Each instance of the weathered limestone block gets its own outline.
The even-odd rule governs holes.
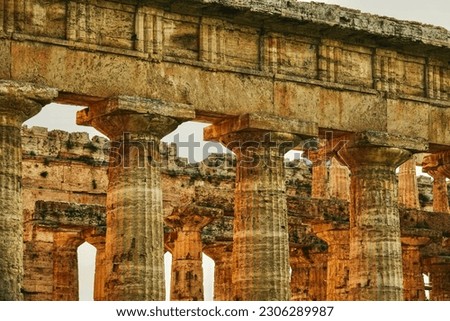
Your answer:
[[[327,281],[326,286],[327,290],[326,300],[331,301],[342,301],[349,300],[349,289],[348,285],[349,281],[349,228],[348,224],[321,223],[323,224],[313,225],[313,230],[317,236],[327,242],[328,247]]]
[[[233,292],[232,287],[233,287],[232,280],[232,243],[218,242],[216,244],[209,246],[204,247],[204,253],[213,259],[215,263],[214,274],[214,301],[232,301]]]
[[[312,123],[306,123],[256,114],[249,114],[227,120],[206,128],[204,134],[206,140],[218,140],[236,153],[237,157],[233,246],[233,300],[286,300],[290,299],[289,282],[289,261],[288,228],[285,181],[284,174],[284,153],[298,144],[300,138],[297,134],[312,136],[317,134],[317,126]],[[278,131],[282,128],[284,132]]]
[[[428,75],[427,88],[427,96],[430,98],[440,99],[444,100],[448,99],[448,79],[445,74],[448,74],[448,67],[443,62],[436,59],[429,59],[427,63],[427,71]]]
[[[107,278],[105,290],[107,300],[163,300],[165,296],[164,286],[163,233],[163,220],[159,146],[161,138],[175,129],[182,121],[193,118],[193,112],[179,105],[166,104],[162,102],[132,97],[119,97],[93,104],[87,109],[77,113],[77,124],[93,126],[108,136],[111,140],[110,158],[108,175],[109,181],[107,199],[107,227],[105,255]]]
[[[54,275],[53,271],[54,267],[53,262],[53,254],[54,250],[53,239],[53,231],[36,224],[28,224],[25,228],[26,232],[24,235],[24,280],[23,284],[24,300],[29,301],[49,301],[53,300],[54,283],[53,280]]]
[[[295,247],[291,247],[290,254],[290,262],[292,271],[291,276],[290,288],[292,293],[291,298],[292,301],[323,301],[327,300],[327,253],[315,251],[305,253],[301,248]]]
[[[171,294],[170,299],[174,301],[200,301],[204,300],[203,285],[202,248],[201,232],[204,227],[224,213],[221,210],[198,206],[192,204],[184,207],[175,209],[170,216],[165,217],[165,223],[175,231],[172,234],[171,242],[166,244],[172,254],[172,265],[171,270],[172,274],[171,281]]]
[[[351,172],[350,231],[350,278],[349,282],[350,300],[403,300],[402,290],[403,286],[400,232],[400,223],[397,199],[397,181],[395,169],[412,156],[408,149],[419,150],[425,150],[427,146],[422,141],[374,132],[356,133],[338,154],[349,167]]]
[[[398,78],[396,74],[397,66],[396,68],[397,60],[397,52],[392,50],[388,50],[377,48],[374,58],[375,62],[374,71],[375,88],[380,91],[385,91],[391,96],[396,96],[397,94],[399,83]]]
[[[406,208],[418,209],[420,208],[418,188],[417,180],[416,175],[416,160],[414,156],[412,158],[404,163],[399,167],[398,182],[398,204]]]
[[[22,172],[21,129],[22,123],[39,112],[43,106],[57,96],[56,90],[38,87],[34,85],[0,80],[0,233],[1,237],[0,242],[0,294],[0,300],[20,300],[24,297],[21,290],[23,285],[23,233],[22,190],[21,184]]]
[[[420,247],[425,245],[431,240],[427,237],[403,236],[401,237],[402,247],[403,269],[404,295],[404,301],[425,301],[425,287],[423,275],[423,270],[421,262]]]
[[[170,208],[185,194],[192,195],[200,205],[223,209],[227,216],[213,222],[203,229],[202,236],[203,244],[208,244],[203,252],[215,259],[207,250],[208,247],[221,242],[231,242],[232,236],[234,169],[232,163],[213,167],[213,157],[207,163],[212,166],[206,168],[206,164],[196,167],[171,167],[177,171],[162,171],[164,204]],[[26,248],[37,250],[29,254],[29,263],[25,269],[28,280],[24,285],[26,299],[53,300],[53,232],[54,226],[89,226],[105,225],[104,208],[83,205],[59,206],[50,202],[37,202],[33,218],[43,224],[32,233],[27,231],[26,234],[35,234],[34,242],[26,242]],[[312,200],[303,192],[310,184],[311,179],[308,170],[303,163],[298,163],[301,167],[292,166],[286,169],[287,186],[294,196],[288,196],[289,214],[289,227],[290,243],[303,243],[302,239],[312,236],[308,226],[318,219],[327,221],[334,220],[339,222],[348,221],[348,203],[337,199],[319,200]],[[436,213],[400,208],[403,215],[402,227],[420,227],[444,232],[450,230],[450,216],[442,213]],[[311,261],[305,262],[303,275],[307,275],[309,279],[295,279],[296,273],[291,274],[297,282],[291,282],[292,299],[297,299],[298,291],[304,291],[303,300],[310,300],[308,286],[300,282],[309,282]],[[97,249],[95,292],[97,293],[97,283],[104,284],[97,276],[107,276],[106,272],[98,272],[102,265],[99,260],[101,241],[84,238]],[[224,270],[228,275],[228,283],[223,286],[223,294],[230,296],[226,300],[231,300],[232,295],[231,274],[231,258],[228,270]],[[326,293],[327,282],[323,282],[323,289],[312,288],[311,293],[315,299],[321,293]],[[294,233],[292,228],[300,222],[306,225],[304,229]],[[47,190],[39,190],[44,193],[33,197],[55,197]],[[232,157],[215,155],[215,161],[219,163]],[[46,188],[65,188],[73,184],[69,183],[62,185],[50,185]],[[54,165],[65,166],[65,160],[54,161]],[[434,253],[442,253],[441,248],[436,246],[431,249]],[[27,179],[27,188],[38,183]],[[220,276],[218,263],[216,262],[216,280]],[[44,234],[42,228],[46,224],[50,234]],[[104,203],[103,195],[98,195],[97,202]],[[33,175],[32,171],[24,171],[24,176]],[[99,185],[99,189],[106,192],[106,186]],[[310,275],[318,280],[316,271]],[[226,251],[226,256],[231,257],[231,251]],[[430,250],[426,249],[425,253],[429,257]],[[295,270],[291,257],[291,268]],[[215,295],[222,295],[216,289]],[[103,300],[94,294],[96,300]],[[308,244],[303,244],[304,249],[308,248]],[[429,189],[431,195],[431,179]],[[72,180],[79,181],[74,176]],[[50,251],[46,248],[50,244]],[[172,157],[175,151],[171,151]],[[196,190],[191,194],[190,190]]]
[[[423,165],[423,170],[432,176],[434,180],[433,183],[433,211],[438,212],[446,213],[450,213],[448,193],[446,178],[450,178],[450,151],[434,154],[428,155],[424,157],[422,167]]]

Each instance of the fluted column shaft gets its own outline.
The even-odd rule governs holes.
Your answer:
[[[310,253],[309,255],[312,263],[310,267],[309,276],[309,288],[308,292],[309,300],[316,301],[323,301],[327,300],[327,272],[328,268],[327,259],[327,254],[322,252],[317,253]]]
[[[395,169],[412,155],[404,149],[386,147],[364,146],[351,146],[339,151],[339,155],[348,165],[352,173],[351,186],[350,219],[350,275],[349,286],[352,300],[403,300],[402,290],[403,284],[400,233],[400,224],[397,199],[397,181]]]
[[[309,278],[310,267],[310,263],[304,259],[298,256],[291,255],[290,259],[291,275],[290,287],[291,291],[291,296],[290,300],[295,301],[304,301],[308,300]]]
[[[201,230],[224,212],[220,210],[206,207],[196,206],[192,204],[181,208],[177,208],[168,216],[165,219],[166,224],[170,226],[174,231],[173,243],[166,244],[172,253],[171,300],[199,301],[204,299],[203,282],[202,252],[203,246],[201,238]]]
[[[109,182],[106,201],[107,225],[105,254],[107,278],[105,288],[107,300],[143,301],[148,300],[165,300],[163,219],[159,145],[161,138],[175,129],[181,123],[176,114],[182,119],[191,115],[191,112],[179,111],[178,106],[166,105],[160,101],[155,101],[134,97],[117,97],[93,104],[88,108],[77,113],[77,123],[83,125],[92,125],[111,139],[110,158],[108,173]],[[161,115],[160,112],[170,113],[174,117]]]
[[[433,172],[435,173],[430,173],[433,177],[433,211],[441,213],[450,213],[449,204],[447,184],[446,177],[438,172]]]
[[[0,300],[18,300],[22,299],[20,288],[22,283],[23,265],[22,253],[23,253],[22,237],[23,233],[23,221],[21,213],[22,209],[20,179],[21,181],[21,141],[19,124],[8,124],[8,120],[0,116],[0,233],[1,237],[0,244],[0,252],[2,253],[0,257]]]
[[[420,205],[418,195],[419,195],[416,174],[416,162],[414,157],[404,163],[399,167],[398,182],[398,204],[406,208],[413,209],[419,209]]]
[[[38,88],[32,85],[0,80],[0,254],[0,300],[22,300],[23,272],[23,224],[21,179],[22,175],[21,126],[24,121],[38,113],[44,105],[57,96],[57,91],[44,88]]]
[[[349,289],[348,285],[349,279],[349,229],[332,229],[316,233],[318,237],[319,237],[328,243],[327,281],[326,285],[327,291],[327,295],[326,297],[327,301],[340,301],[349,300]]]
[[[312,198],[325,199],[329,198],[329,193],[328,188],[329,178],[325,155],[319,151],[309,151],[308,156],[312,162],[312,177],[311,196]]]
[[[108,300],[164,300],[163,226],[162,205],[162,195],[160,181],[160,168],[156,165],[139,165],[140,159],[147,159],[151,157],[158,159],[159,138],[153,135],[130,136],[128,141],[117,138],[111,144],[110,166],[108,172],[109,183],[107,193],[107,224],[106,243],[107,277],[106,288]],[[140,150],[130,145],[132,141],[143,143],[151,143],[151,151],[144,149]],[[119,159],[129,161],[130,167],[123,163],[115,163]],[[140,155],[143,151],[146,155]]]
[[[231,301],[233,292],[232,289],[232,244],[229,245],[225,244],[219,244],[217,245],[211,246],[204,249],[205,254],[206,254],[213,259],[215,263],[214,274],[214,301]]]
[[[323,301],[327,300],[327,253],[309,253],[309,257],[307,258],[298,251],[291,251],[290,263],[291,265],[291,280],[290,285],[292,294],[290,299],[293,301]]]
[[[285,191],[284,168],[284,158],[277,151],[273,152],[264,148],[250,150],[244,149],[237,153],[236,185],[235,196],[234,240],[233,253],[233,266],[234,300],[289,300],[289,287],[288,239],[287,228],[287,208]],[[254,157],[250,153],[255,153],[259,163],[245,164],[244,160],[248,157]]]
[[[182,230],[177,232],[177,237],[174,243],[172,254],[172,265],[171,269],[172,273],[171,280],[171,292],[170,299],[173,301],[179,301],[183,300],[190,301],[200,301],[204,300],[203,283],[202,252],[201,229],[195,230]]]
[[[79,239],[72,239],[68,233],[61,232],[61,233],[54,233],[53,274],[53,301],[76,301],[79,299],[78,264],[78,255],[77,251],[78,247],[83,241]]]
[[[423,272],[420,254],[420,246],[425,245],[429,240],[428,238],[420,237],[402,237],[402,248],[403,268],[404,290],[404,301],[425,301],[425,286],[423,276]]]
[[[450,151],[439,152],[441,153],[431,154],[424,157],[422,167],[423,165],[423,170],[432,176],[434,180],[433,183],[433,211],[443,213],[450,213],[449,205],[448,192],[446,178],[450,178]]]
[[[106,261],[105,252],[105,243],[97,243],[93,244],[96,248],[97,252],[96,253],[95,269],[94,288],[94,301],[102,301],[106,300],[105,285],[107,275],[106,264],[105,266]]]
[[[284,168],[284,154],[290,149],[294,148],[300,141],[301,137],[310,137],[318,134],[317,124],[259,114],[249,114],[227,119],[204,129],[204,139],[220,141],[235,153],[237,158],[233,234],[233,252],[232,256],[233,278],[233,300],[247,300],[264,301],[289,300],[290,294],[288,227],[285,177]]]
[[[331,198],[335,198],[340,199],[345,201],[349,201],[350,197],[350,171],[347,167],[342,165],[333,157],[331,160],[331,164],[329,170],[329,194]]]

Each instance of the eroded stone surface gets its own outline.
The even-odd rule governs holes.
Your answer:
[[[400,234],[400,224],[397,200],[397,180],[394,170],[411,156],[410,152],[405,149],[372,145],[364,139],[357,139],[339,152],[339,156],[343,158],[348,165],[352,173],[350,211],[350,259],[351,265],[349,283],[352,300],[403,300],[403,285]],[[363,134],[363,138],[368,137]],[[377,250],[373,251],[374,246]]]
[[[346,222],[350,211],[350,290],[356,299],[399,299],[401,283],[400,231],[394,170],[409,153],[430,152],[437,163],[434,194],[435,211],[448,212],[448,189],[442,176],[448,176],[449,119],[449,32],[442,28],[370,15],[332,5],[283,1],[202,0],[137,2],[133,1],[27,1],[6,3],[0,15],[0,111],[3,149],[0,175],[4,223],[0,226],[8,237],[2,250],[10,256],[14,272],[2,271],[3,280],[20,279],[21,214],[20,185],[20,124],[59,94],[58,102],[89,106],[78,116],[78,122],[96,127],[111,138],[108,180],[101,165],[103,148],[101,140],[89,140],[86,135],[55,132],[50,135],[35,129],[42,139],[26,139],[33,145],[27,156],[29,174],[22,182],[29,187],[23,198],[26,246],[37,246],[40,263],[54,254],[50,249],[54,244],[66,244],[59,228],[63,223],[77,226],[88,219],[95,223],[87,209],[85,217],[49,216],[48,221],[56,230],[37,223],[35,200],[92,205],[107,204],[109,231],[103,257],[102,242],[95,241],[100,250],[99,262],[105,261],[108,287],[96,286],[96,297],[115,299],[162,299],[162,221],[179,203],[197,201],[199,206],[216,206],[224,211],[224,216],[204,229],[203,242],[210,245],[234,237],[233,258],[234,279],[250,284],[246,277],[262,266],[276,273],[262,273],[267,282],[261,285],[269,295],[240,294],[247,285],[234,287],[235,299],[288,299],[288,241],[304,251],[310,230],[296,231],[289,224],[298,219],[309,226],[314,219]],[[255,133],[277,133],[275,141],[294,142],[282,149],[297,148],[306,150],[307,141],[298,146],[297,135],[314,140],[334,135],[330,142],[350,140],[350,147],[334,146],[329,153],[352,170],[352,192],[348,209],[345,169],[325,163],[310,182],[308,168],[301,164],[298,172],[287,167],[287,180],[281,150],[243,146],[237,160],[223,159],[237,170],[213,169],[204,165],[179,165],[170,148],[159,151],[159,139],[189,118],[213,123],[206,136],[229,143],[269,143]],[[402,218],[404,224],[431,227],[438,233],[421,251],[431,257],[440,257],[447,251],[444,239],[446,221],[438,214],[430,213],[442,226],[419,212],[413,176],[401,170],[401,203],[411,208]],[[26,294],[43,293],[50,297],[74,296],[55,291],[53,279],[47,279]],[[328,255],[323,248],[313,253],[324,260],[306,257],[315,276],[323,275],[320,266],[335,249],[331,245]],[[274,166],[242,167],[251,156],[266,161],[269,155]],[[159,162],[162,155],[168,155],[163,180],[158,167],[143,168],[142,164]],[[419,194],[420,209],[430,207],[429,191],[422,188]],[[240,256],[246,265],[255,257],[258,264],[241,273],[237,267]],[[77,242],[96,232],[76,228]],[[323,298],[323,288],[307,290],[315,298]],[[380,246],[380,254],[372,255],[369,250],[374,243]],[[370,265],[362,259],[367,255],[380,265]],[[255,254],[242,249],[248,245],[255,246]],[[236,222],[234,234],[229,225],[234,216]],[[32,265],[33,255],[25,258],[26,266]],[[253,237],[254,231],[262,231],[263,238]],[[256,218],[251,224],[243,224],[248,217]],[[60,266],[57,276],[68,275]],[[176,175],[180,188],[170,182]],[[73,260],[72,249],[63,255]],[[12,296],[20,296],[16,284]],[[153,232],[147,239],[144,229]],[[139,279],[148,285],[134,284]],[[210,178],[220,177],[219,184]],[[8,265],[2,260],[0,269]],[[219,160],[209,159],[210,165]]]
[[[85,125],[92,125],[107,135],[111,140],[109,157],[108,186],[106,202],[107,214],[107,229],[105,251],[106,271],[108,275],[105,288],[107,300],[161,300],[165,299],[163,248],[163,218],[159,147],[161,138],[175,129],[183,119],[188,119],[192,113],[177,107],[170,111],[173,117],[166,116],[164,112],[157,111],[168,109],[155,102],[137,99],[119,97],[92,105],[89,109],[78,112],[77,123]],[[146,109],[147,113],[142,112],[141,108]]]
[[[59,132],[48,132],[42,128],[24,129],[22,135],[24,154],[24,211],[26,219],[25,230],[25,299],[53,300],[53,270],[54,232],[64,225],[79,231],[74,241],[80,244],[86,240],[97,248],[97,270],[95,299],[104,300],[105,265],[102,257],[104,252],[105,220],[104,208],[107,183],[105,153],[100,148],[105,141],[95,138],[90,142],[99,149],[91,148],[84,135]],[[213,155],[203,163],[186,166],[185,160],[178,158],[174,146],[161,146],[161,158],[166,159],[162,174],[162,189],[166,215],[170,214],[174,207],[182,206],[186,201],[195,198],[199,204],[223,210],[226,215],[203,228],[202,239],[206,253],[216,261],[217,281],[214,285],[223,289],[215,291],[218,299],[231,300],[231,250],[235,176],[234,159],[229,155]],[[327,244],[316,237],[308,226],[318,220],[342,224],[349,221],[348,202],[337,199],[325,199],[311,200],[311,169],[302,161],[286,162],[286,181],[289,228],[289,239],[291,251],[290,264],[294,270],[294,257],[291,249],[298,248],[300,258],[312,247],[318,253],[322,253],[328,262],[331,253],[327,253]],[[445,249],[442,234],[450,229],[449,215],[400,208],[402,235],[409,229],[407,237],[419,236],[428,230],[431,243],[420,248],[422,258],[433,257],[450,251]],[[326,296],[327,283],[316,285],[301,278],[291,282],[292,299],[312,299]],[[304,266],[299,275],[310,275],[315,280],[322,263],[303,260]],[[422,197],[432,198],[432,181],[419,179],[419,186]],[[210,247],[224,249],[219,258],[209,251]],[[92,230],[92,226],[103,226],[99,231]],[[84,205],[69,204],[71,200]],[[46,178],[40,174],[47,171]],[[98,186],[93,187],[93,179]],[[39,198],[45,201],[36,203]]]
[[[23,224],[22,177],[21,126],[24,121],[38,113],[43,106],[57,96],[57,92],[53,89],[36,86],[32,84],[1,80],[0,85],[0,229],[1,233],[0,250],[3,254],[0,259],[0,300],[19,300],[23,298],[22,288],[23,284]]]
[[[419,202],[419,196],[417,183],[416,172],[416,161],[413,156],[413,158],[409,160],[404,163],[399,167],[398,182],[398,201],[399,205],[408,208],[418,209],[420,207]]]
[[[177,208],[168,216],[165,217],[165,222],[173,231],[170,236],[170,241],[166,241],[166,247],[172,253],[171,300],[176,301],[200,301],[204,300],[203,285],[202,251],[203,247],[201,236],[201,232],[203,228],[217,218],[223,215],[223,211],[217,209],[197,206],[193,204]]]
[[[113,97],[138,97],[142,100],[165,101],[165,105],[186,104],[197,113],[195,119],[215,122],[247,113],[265,113],[316,123],[323,130],[353,132],[371,130],[427,139],[435,147],[450,144],[445,125],[450,118],[449,105],[448,31],[442,28],[367,14],[333,5],[287,1],[176,1],[162,0],[137,4],[137,1],[109,1],[82,3],[76,1],[48,3],[36,0],[28,0],[26,5],[6,6],[0,19],[2,41],[0,73],[4,79],[32,82],[56,88],[62,93],[58,101],[85,105]]]

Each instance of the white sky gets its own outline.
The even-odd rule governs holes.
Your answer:
[[[319,1],[320,2],[328,3],[361,10],[361,11],[380,15],[388,16],[403,20],[409,20],[436,25],[442,26],[450,30],[450,0],[429,0],[425,1],[411,0],[345,0],[325,1]],[[63,106],[54,104],[45,107],[41,113],[25,123],[31,126],[42,126],[51,129],[60,129],[68,131],[86,131],[93,135],[99,135],[94,129],[75,125],[75,111],[81,108]],[[181,131],[184,138],[191,134],[195,134],[196,138],[201,136],[201,129],[204,125],[190,123],[184,125]],[[80,299],[88,299],[92,298],[92,294],[84,292]],[[211,282],[211,276],[204,279],[207,283]],[[211,293],[208,293],[207,299],[211,299]],[[170,278],[170,272],[165,276]],[[80,284],[81,289],[86,284]],[[176,131],[172,136],[176,134]]]
[[[444,27],[450,30],[450,0],[428,0],[424,1],[418,0],[363,0],[324,0],[314,2],[320,2],[339,5],[345,7],[361,10],[361,11],[379,15],[392,17],[397,19],[415,21]],[[303,1],[307,3],[312,1]]]

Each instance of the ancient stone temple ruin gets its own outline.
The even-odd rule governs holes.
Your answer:
[[[215,260],[214,291],[215,300],[426,300],[450,300],[450,217],[447,180],[450,176],[450,32],[442,28],[370,15],[332,5],[287,1],[189,0],[27,1],[0,0],[0,300],[74,300],[78,299],[77,247],[86,241],[96,247],[95,300],[164,300],[166,278],[171,278],[171,300],[203,300],[202,252]],[[188,120],[210,123],[204,132],[204,139],[225,145],[235,154],[213,154],[201,163],[191,164],[176,154],[176,146],[161,144],[160,139]],[[87,107],[77,114],[77,124],[94,127],[109,138],[89,138],[87,134],[22,127],[23,123],[51,102]],[[303,151],[303,160],[287,161],[283,155],[290,150]],[[171,275],[164,275],[164,252],[172,252]],[[430,177],[416,177],[416,166],[421,166]],[[423,274],[431,280],[425,285]]]

